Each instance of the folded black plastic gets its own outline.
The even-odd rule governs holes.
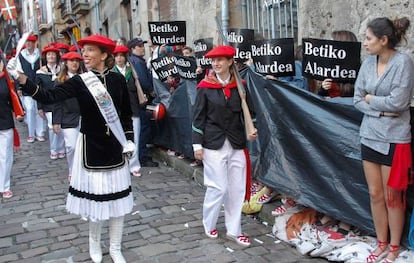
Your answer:
[[[353,105],[352,98],[341,98],[327,99],[277,80],[268,80],[247,68],[240,73],[245,81],[252,97],[256,114],[255,124],[259,135],[257,141],[248,144],[253,164],[253,176],[268,186],[293,198],[299,203],[336,218],[370,233],[374,232],[370,209],[369,196],[361,162],[359,128],[362,115]],[[196,92],[196,82],[183,79],[172,95],[163,99],[168,103],[167,117],[157,124],[155,144],[174,149],[188,157],[192,157],[191,138],[191,127],[192,109]],[[408,191],[408,207],[412,206],[414,197],[412,189]],[[156,90],[168,90],[162,82],[155,82]]]

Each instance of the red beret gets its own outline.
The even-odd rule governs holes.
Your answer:
[[[26,41],[30,41],[35,42],[37,41],[37,37],[34,35],[29,35]]]
[[[126,46],[122,45],[117,45],[114,50],[113,53],[113,54],[122,53],[128,53],[129,51],[129,50]]]
[[[236,53],[236,49],[231,46],[226,46],[222,45],[224,46],[218,46],[209,51],[205,56],[206,58],[225,57],[229,58],[233,58]]]
[[[69,50],[70,48],[70,46],[64,43],[57,43],[54,45],[56,47],[54,48],[63,49]]]
[[[77,59],[81,60],[83,59],[81,55],[79,53],[72,51],[69,52],[64,54],[61,58],[64,60],[70,60]]]
[[[96,34],[86,37],[85,37],[79,40],[78,43],[80,47],[83,47],[84,44],[89,44],[98,46],[103,48],[109,52],[110,53],[112,53],[115,48],[115,44],[113,40],[109,38],[102,35]]]
[[[69,51],[73,51],[77,52],[77,48],[76,45],[72,45],[71,47],[70,45]]]
[[[50,46],[46,46],[42,51],[42,55],[46,54],[48,52],[56,52],[54,53],[58,54],[60,53],[59,49],[55,48],[57,47],[52,46],[48,45]]]

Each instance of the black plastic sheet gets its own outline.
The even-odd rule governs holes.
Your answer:
[[[154,139],[154,143],[169,149],[172,149],[188,158],[192,158],[193,154],[192,145],[192,134],[191,125],[193,114],[193,106],[195,101],[196,91],[196,81],[186,80],[181,80],[177,89],[170,95],[168,85],[155,78],[154,80],[154,89],[157,95],[157,99],[166,106],[167,110],[166,116],[163,120],[155,122],[156,131]]]
[[[248,144],[252,161],[253,177],[270,187],[293,198],[299,203],[336,218],[370,233],[375,233],[371,216],[368,192],[360,158],[359,126],[363,115],[353,105],[352,98],[341,98],[327,99],[277,80],[268,80],[246,68],[241,73],[251,94],[256,114],[255,124],[258,130],[258,139]],[[173,149],[189,157],[193,156],[191,144],[191,131],[192,109],[196,92],[196,85],[194,81],[182,80],[171,97],[164,92],[168,90],[162,82],[155,82],[157,93],[164,91],[163,99],[167,105],[167,117],[157,124],[156,144]],[[411,188],[408,194],[409,208],[414,202]]]
[[[353,107],[352,98],[326,99],[314,94],[279,81],[270,81],[257,74],[249,71],[245,75],[255,106],[260,149],[254,168],[254,175],[265,184],[291,197],[301,204],[311,207],[319,211],[368,231],[372,231],[373,227],[370,213],[368,193],[360,158],[359,127],[363,115]]]

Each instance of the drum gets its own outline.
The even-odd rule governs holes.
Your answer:
[[[161,120],[165,117],[166,113],[166,107],[161,103],[154,103],[146,106],[146,110],[149,112],[151,112],[151,120],[153,120],[157,121]]]

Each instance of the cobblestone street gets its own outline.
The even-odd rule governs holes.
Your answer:
[[[204,234],[201,219],[201,210],[204,193],[204,188],[186,176],[163,163],[159,168],[144,169],[141,178],[133,177],[132,181],[135,203],[133,212],[125,218],[125,225],[123,243],[123,252],[128,262],[306,262],[327,262],[321,259],[314,259],[301,256],[295,249],[284,243],[278,243],[271,235],[271,227],[264,224],[250,217],[243,217],[243,230],[250,238],[253,246],[244,248],[231,241],[225,239],[225,231],[222,213],[218,224],[219,238],[215,240],[208,239]],[[0,202],[0,262],[46,262],[50,263],[77,262],[90,262],[88,250],[88,224],[77,216],[68,214],[65,209],[65,201],[68,188],[66,159],[49,160],[49,141],[30,144],[26,142],[26,127],[21,123],[17,123],[22,143],[21,151],[15,155],[15,161],[13,166],[11,180],[14,197]],[[109,242],[106,224],[103,229],[102,242],[105,262],[112,262],[108,253]]]

